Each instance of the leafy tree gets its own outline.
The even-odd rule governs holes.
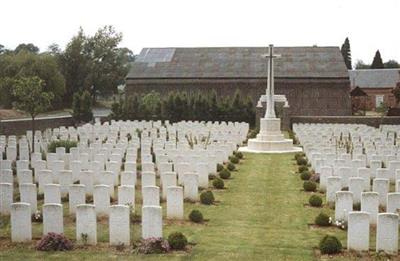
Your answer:
[[[16,105],[17,109],[24,111],[30,115],[32,119],[32,128],[33,134],[35,131],[35,118],[38,114],[43,112],[47,110],[51,105],[51,101],[54,97],[53,93],[44,91],[44,82],[40,78],[35,76],[36,77],[23,77],[16,79],[13,85],[13,92],[16,99]],[[34,150],[34,140],[32,140],[32,150]]]
[[[377,50],[374,57],[373,61],[371,65],[371,69],[383,69],[384,67],[384,65],[379,50]]]
[[[115,29],[111,26],[105,26],[97,31],[95,35],[89,38],[85,47],[85,51],[90,59],[89,70],[86,80],[85,85],[89,87],[93,101],[96,102],[96,97],[99,95],[108,95],[117,92],[117,86],[123,83],[126,75],[129,69],[127,48],[118,48],[118,46],[122,40],[122,34],[115,31]]]
[[[348,69],[352,69],[351,54],[350,43],[348,38],[347,37],[341,47],[341,52],[345,62],[346,66]]]
[[[387,68],[400,68],[400,64],[395,60],[388,60],[388,61],[384,63],[384,67]]]
[[[37,54],[22,50],[17,53],[12,52],[4,54],[0,56],[0,77],[8,77],[13,79],[17,79],[23,77],[39,77],[43,82],[43,87],[44,91],[53,93],[54,97],[52,100],[53,107],[61,107],[63,95],[65,91],[65,81],[63,76],[59,70],[56,58],[48,54]],[[10,88],[4,90],[6,95],[12,98],[12,92]]]
[[[59,59],[60,66],[63,76],[64,74],[66,85],[66,90],[64,100],[67,104],[71,102],[71,98],[75,92],[76,93],[85,89],[85,84],[88,73],[89,75],[90,68],[89,64],[90,64],[89,58],[85,52],[85,46],[87,43],[87,38],[84,34],[81,27],[78,34],[72,38],[72,40],[68,43],[64,52],[60,54]]]
[[[25,51],[37,54],[38,52],[39,54],[39,48],[33,44],[32,43],[28,43],[28,44],[23,43],[21,44],[20,44],[16,47],[14,51],[15,53],[19,53],[21,51]]]
[[[357,60],[355,67],[355,69],[370,69],[371,67],[370,65],[366,64],[361,60]]]
[[[73,113],[72,112],[73,117],[76,122],[88,122],[92,120],[93,118],[92,107],[92,103],[90,95],[87,91],[82,91],[84,92],[78,92],[74,94],[72,103]]]

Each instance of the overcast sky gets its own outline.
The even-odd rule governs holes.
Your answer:
[[[91,34],[104,25],[112,25],[125,36],[122,45],[131,49],[138,54],[143,47],[198,47],[221,46],[266,46],[271,43],[277,46],[341,46],[346,36],[350,39],[353,61],[360,59],[369,64],[378,48],[381,52],[383,60],[394,59],[400,61],[400,0],[279,0],[273,1],[237,0],[203,0],[199,1],[187,0],[112,0],[1,0],[0,5],[0,43],[9,48],[14,48],[20,43],[32,42],[44,51],[51,43],[56,43],[63,47],[78,30],[81,25],[85,32]]]

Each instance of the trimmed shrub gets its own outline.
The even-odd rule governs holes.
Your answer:
[[[229,158],[231,163],[236,164],[240,163],[239,162],[239,158],[238,158],[235,156],[230,156]]]
[[[212,191],[205,191],[200,194],[200,200],[202,204],[209,205],[213,204],[215,199],[213,194]]]
[[[309,204],[314,207],[321,207],[322,205],[322,198],[320,196],[316,195],[312,195],[309,199]]]
[[[217,166],[217,171],[219,172],[223,170],[224,168],[224,166],[222,164],[218,163]]]
[[[44,235],[38,243],[36,247],[37,250],[42,251],[67,251],[72,250],[73,246],[72,242],[62,234],[53,233],[49,233],[46,235]]]
[[[189,215],[189,218],[192,222],[197,223],[202,223],[204,219],[203,220],[203,216],[202,213],[198,210],[195,209],[191,211]]]
[[[302,157],[297,159],[297,164],[299,165],[303,165],[307,166],[307,165],[308,162],[306,158]]]
[[[303,183],[303,187],[305,191],[312,192],[316,191],[317,187],[316,183],[312,181],[306,181]]]
[[[329,226],[331,225],[329,216],[326,214],[321,212],[315,219],[315,224],[319,226]]]
[[[361,211],[361,204],[359,201],[358,203],[354,203],[353,206],[353,211]]]
[[[335,254],[340,253],[342,249],[342,245],[339,239],[334,236],[328,235],[327,235],[320,241],[319,246],[319,248],[321,252],[321,254]]]
[[[170,248],[168,241],[167,241],[162,238],[147,238],[149,239],[144,239],[139,243],[138,252],[144,254],[159,254],[169,252]]]
[[[235,155],[238,159],[243,159],[243,153],[241,152],[236,152]]]
[[[172,232],[168,237],[168,242],[171,249],[180,250],[186,249],[185,248],[188,242],[186,237],[180,232]]]
[[[310,172],[306,171],[305,171],[300,174],[300,178],[303,180],[308,180],[312,177],[311,176]]]
[[[298,169],[299,173],[306,171],[308,171],[309,170],[307,166],[303,165],[300,165]]]
[[[58,141],[52,141],[48,146],[48,152],[51,153],[55,153],[57,147],[64,147],[67,154],[68,153],[70,152],[70,148],[75,147],[77,147],[77,142],[75,141],[65,140],[62,140]]]
[[[212,183],[214,188],[219,189],[223,189],[224,187],[224,182],[221,178],[217,178],[215,179],[214,179]]]
[[[230,171],[226,170],[228,169],[222,169],[224,170],[220,171],[219,176],[223,179],[229,179],[231,175]]]
[[[227,169],[230,171],[234,171],[236,168],[234,164],[230,162],[227,164]]]
[[[294,157],[296,161],[300,158],[301,158],[305,157],[305,153],[303,152],[299,152],[297,153],[296,153]]]

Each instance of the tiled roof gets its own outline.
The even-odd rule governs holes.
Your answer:
[[[400,82],[400,69],[362,69],[358,70],[349,70],[349,73],[351,85],[352,88],[358,87],[363,88],[392,88],[396,87],[396,84]]]
[[[129,79],[152,78],[253,78],[266,77],[266,70],[267,66],[266,59],[261,56],[268,52],[268,47],[217,47],[215,48],[144,48],[133,64],[131,70],[126,77]],[[338,47],[275,47],[273,52],[282,56],[275,60],[275,77],[288,78],[348,78],[348,72]]]

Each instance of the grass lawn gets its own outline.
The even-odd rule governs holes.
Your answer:
[[[294,173],[297,167],[292,159],[294,154],[270,155],[245,154],[245,160],[238,166],[239,170],[233,173],[233,177],[226,182],[227,189],[220,191],[214,191],[218,203],[214,206],[205,206],[198,204],[185,203],[185,212],[186,218],[192,209],[199,209],[209,221],[200,225],[184,221],[179,222],[165,221],[164,232],[166,238],[171,231],[182,231],[193,244],[188,252],[175,252],[165,255],[139,255],[131,253],[131,249],[127,249],[121,252],[107,245],[108,237],[108,228],[107,219],[101,220],[98,224],[98,231],[99,245],[95,247],[79,248],[69,252],[46,253],[34,251],[34,244],[26,244],[16,245],[10,243],[10,231],[9,224],[3,224],[0,229],[0,260],[17,260],[48,259],[52,258],[62,260],[100,260],[119,259],[162,260],[166,259],[175,260],[317,260],[314,249],[318,244],[319,240],[327,233],[332,232],[340,238],[345,246],[345,232],[336,228],[320,229],[310,229],[308,225],[322,209],[309,208],[302,205],[308,201],[309,194],[301,191],[302,181]],[[65,234],[71,239],[75,239],[75,229],[71,217],[65,217]],[[131,226],[133,242],[140,238],[140,222]],[[41,235],[41,224],[34,224],[33,231],[36,241]],[[333,210],[325,209],[331,213]]]

